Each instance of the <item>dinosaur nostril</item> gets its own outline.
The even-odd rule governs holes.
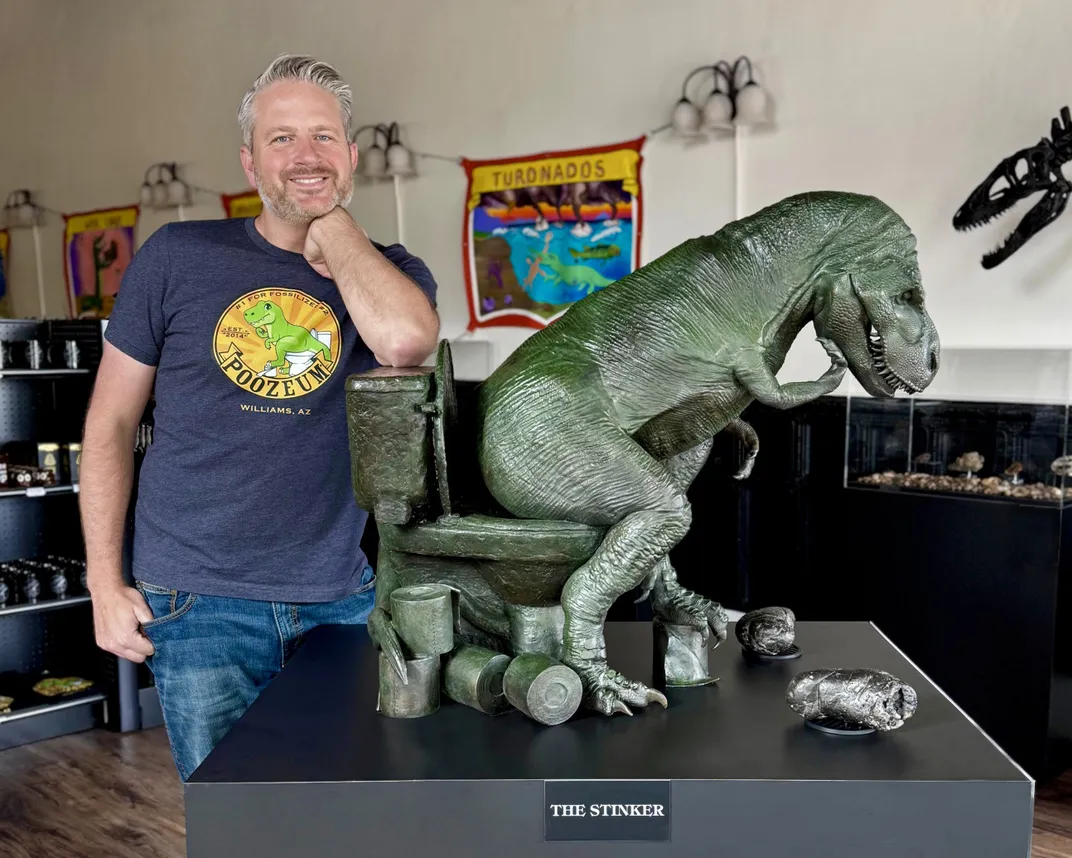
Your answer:
[[[930,372],[933,374],[937,372],[939,365],[937,348],[930,351]]]

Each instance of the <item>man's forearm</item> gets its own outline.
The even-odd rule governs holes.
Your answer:
[[[87,583],[91,593],[122,585],[122,564],[125,529],[133,481],[133,431],[128,433],[121,427],[106,427],[87,420],[80,471],[80,506],[87,560]]]
[[[434,307],[418,286],[379,251],[356,227],[355,234],[335,235],[323,248],[324,257],[351,317],[362,338],[381,364],[399,366],[415,365],[425,359],[435,347],[439,331],[439,319]]]

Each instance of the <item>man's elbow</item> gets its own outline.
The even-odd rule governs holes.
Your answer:
[[[399,332],[393,336],[377,350],[376,357],[379,363],[385,366],[404,367],[421,365],[435,350],[438,341],[439,327],[437,319],[436,324]]]

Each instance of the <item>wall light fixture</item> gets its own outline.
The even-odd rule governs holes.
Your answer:
[[[191,198],[190,188],[178,175],[176,162],[162,162],[151,165],[146,172],[140,194],[141,204],[148,208],[170,208],[188,206]],[[150,175],[155,173],[157,179],[151,183]]]
[[[42,210],[33,199],[32,193],[28,190],[22,189],[13,191],[7,196],[3,211],[3,222],[6,228],[21,228],[37,226],[41,221]]]
[[[675,134],[686,137],[704,136],[711,131],[732,131],[735,127],[762,125],[769,121],[768,113],[769,99],[766,91],[755,80],[751,60],[742,55],[732,65],[722,59],[714,64],[701,66],[689,73],[682,86],[682,94],[671,112],[671,126]],[[713,87],[699,104],[688,97],[688,87],[693,78],[705,72],[713,76]]]
[[[412,152],[401,142],[399,126],[396,122],[365,125],[357,129],[352,136],[353,143],[363,131],[372,130],[374,134],[372,146],[359,150],[358,173],[369,179],[410,176],[415,174]]]

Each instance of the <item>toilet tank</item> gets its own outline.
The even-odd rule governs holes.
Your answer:
[[[374,515],[378,523],[404,525],[432,519],[436,515],[435,470],[431,420],[428,411],[433,402],[434,367],[383,367],[349,376],[346,383],[346,406],[352,485],[357,505]]]

